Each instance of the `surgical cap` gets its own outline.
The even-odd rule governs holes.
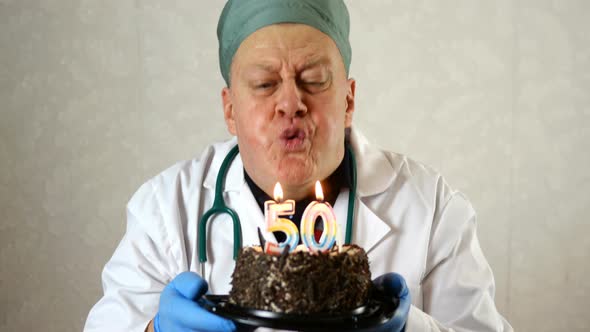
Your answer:
[[[218,23],[217,32],[219,44],[219,59],[221,72],[226,84],[230,84],[230,69],[233,58],[240,45],[249,35],[266,26],[281,23],[297,23],[309,25],[321,31],[333,39],[341,54],[347,74],[350,66],[352,50],[349,41],[349,34],[350,20],[346,6],[342,0],[228,0],[222,12]]]

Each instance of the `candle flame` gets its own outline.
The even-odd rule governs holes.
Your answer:
[[[283,191],[281,186],[279,182],[277,182],[274,188],[274,197],[275,201],[280,202],[283,200]]]
[[[315,189],[316,193],[316,199],[319,201],[323,201],[324,199],[324,197],[321,185],[319,181],[316,181]]]

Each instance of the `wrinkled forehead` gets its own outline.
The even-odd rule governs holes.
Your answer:
[[[335,43],[330,37],[319,30],[303,24],[282,23],[265,27],[255,32],[246,38],[239,47],[232,62],[232,72],[235,67],[253,66],[270,71],[280,66],[288,65],[300,71],[306,67],[341,65],[344,71],[344,63],[338,48]]]

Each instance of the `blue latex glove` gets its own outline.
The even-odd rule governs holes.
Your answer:
[[[382,292],[387,296],[399,299],[399,304],[392,319],[378,328],[371,331],[380,332],[402,332],[405,330],[405,326],[408,316],[411,304],[411,296],[404,279],[400,274],[394,273],[387,273],[373,280],[373,284],[378,291]]]
[[[156,332],[186,332],[190,331],[217,332],[232,332],[236,331],[236,326],[232,321],[222,318],[209,312],[200,306],[196,301],[200,299],[208,290],[208,283],[195,273],[191,272],[183,272],[174,278],[165,288],[162,292],[160,297],[159,310],[154,319],[154,328]]]

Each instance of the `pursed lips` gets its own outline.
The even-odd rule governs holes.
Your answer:
[[[296,152],[304,150],[306,147],[306,140],[308,136],[306,132],[303,128],[295,127],[291,127],[282,131],[279,138],[280,139],[281,147],[285,150],[289,152]]]

